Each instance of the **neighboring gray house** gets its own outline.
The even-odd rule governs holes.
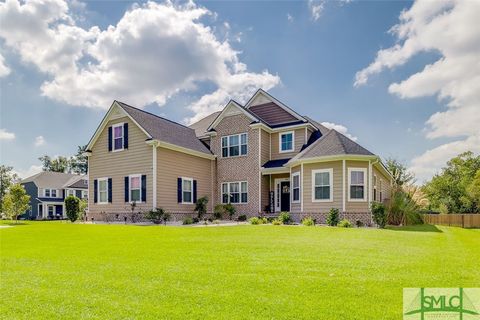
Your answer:
[[[31,209],[26,214],[25,218],[32,219],[59,219],[65,217],[64,198],[70,195],[74,195],[79,198],[88,199],[88,181],[86,176],[81,175],[53,172],[42,172],[21,181],[21,182],[30,198]]]

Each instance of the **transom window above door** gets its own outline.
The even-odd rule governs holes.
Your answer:
[[[290,152],[294,151],[294,132],[292,131],[290,132],[279,133],[281,134],[279,136],[280,152]]]
[[[247,143],[248,137],[247,133],[240,134],[226,136],[223,136],[221,140],[222,153],[222,157],[229,157],[242,156],[247,155],[248,151]]]

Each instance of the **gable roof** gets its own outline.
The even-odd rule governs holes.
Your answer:
[[[331,130],[320,123],[316,121],[309,117],[305,116],[305,117],[308,121],[309,122],[315,127],[319,130],[322,136],[327,134],[327,133]]]
[[[189,149],[204,154],[211,156],[212,154],[208,148],[196,137],[194,130],[183,125],[131,106],[125,103],[115,100],[91,139],[86,150],[90,150],[99,134],[103,131],[104,127],[109,120],[109,116],[116,107],[120,108],[146,135],[147,140],[158,140],[165,143],[183,148]]]
[[[289,124],[303,122],[303,121],[294,116],[283,108],[273,102],[270,102],[262,104],[251,106],[248,110],[254,114],[264,122],[271,127],[283,124]]]
[[[190,125],[189,128],[195,130],[196,137],[200,137],[205,135],[209,126],[217,117],[221,112],[222,111],[216,111],[218,112],[213,112],[213,113]]]
[[[292,161],[296,160],[328,156],[343,155],[352,155],[371,156],[375,156],[374,154],[347,137],[333,129],[330,129],[328,133],[324,135],[308,147],[293,158]]]
[[[249,109],[253,107],[253,103],[258,96],[262,95],[270,102],[272,102],[294,117],[298,120],[306,123],[306,119],[299,114],[294,111],[286,105],[274,97],[264,90],[260,88],[256,92],[249,100],[245,105],[245,109]]]
[[[33,182],[39,188],[50,188],[61,189],[65,188],[65,185],[72,181],[77,181],[83,178],[87,178],[85,176],[67,173],[53,172],[48,172],[44,171],[37,174],[22,180],[21,183],[23,184],[29,182]]]
[[[73,188],[84,189],[88,189],[88,180],[86,176],[84,175],[80,175],[73,177],[66,183],[65,183],[63,187],[66,188]]]
[[[227,116],[229,111],[233,108],[237,109],[239,112],[245,115],[253,121],[251,122],[264,122],[260,119],[250,111],[242,106],[234,100],[230,100],[220,113],[218,115],[212,123],[208,126],[207,131],[210,131],[215,128],[218,123],[223,119],[223,117]]]

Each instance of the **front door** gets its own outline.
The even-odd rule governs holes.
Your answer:
[[[280,183],[281,197],[281,209],[282,213],[284,211],[289,212],[290,210],[290,182],[288,181],[284,181]]]

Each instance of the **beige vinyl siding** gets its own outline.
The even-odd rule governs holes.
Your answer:
[[[369,163],[368,161],[356,161],[346,160],[346,167],[345,186],[346,212],[369,212],[369,204],[368,200],[369,194],[369,177],[370,175],[368,171]],[[365,185],[366,201],[363,202],[349,201],[348,194],[349,185],[348,182],[348,168],[363,168],[367,169],[366,174],[365,181]]]
[[[338,208],[341,212],[342,208],[342,161],[332,161],[330,162],[324,162],[304,164],[303,194],[303,199],[304,203],[303,208],[305,213],[323,213],[327,212],[332,208]],[[312,170],[316,170],[319,169],[333,169],[333,202],[312,202]]]
[[[189,213],[193,212],[195,204],[179,204],[177,198],[177,178],[182,177],[191,178],[197,181],[197,198],[207,196],[209,199],[208,211],[212,212],[212,181],[213,171],[212,160],[201,158],[172,150],[159,147],[157,150],[157,207],[161,207],[169,212],[176,213]]]
[[[383,194],[383,200],[387,200],[391,198],[391,178],[383,174],[380,170],[376,168],[376,164],[373,168],[373,172],[377,177],[377,196],[381,190]],[[382,184],[382,188],[380,190],[380,181],[382,181],[381,186]]]
[[[276,132],[271,134],[271,160],[280,159],[291,158],[298,154],[305,143],[305,127],[300,129],[292,130],[285,130],[281,132]],[[288,132],[290,131],[294,131],[294,152],[282,153],[279,152],[279,134],[283,132]]]
[[[134,124],[127,116],[121,118],[109,121],[92,148],[92,153],[89,159],[89,214],[97,215],[101,212],[110,213],[124,213],[130,211],[129,204],[125,202],[124,193],[124,177],[133,174],[147,175],[147,188],[146,203],[138,203],[136,211],[144,211],[152,209],[152,164],[153,154],[152,147],[146,144],[147,137],[141,129]],[[115,152],[108,152],[108,127],[115,124],[128,122],[128,149]],[[112,178],[112,203],[106,204],[94,204],[94,179],[105,178]]]
[[[293,203],[293,179],[294,178],[290,177],[290,183],[291,203],[291,211],[294,212],[301,212],[301,202],[297,203]],[[292,168],[291,172],[292,176],[293,174],[301,171],[301,166],[297,166]],[[302,191],[302,187],[300,184],[300,196],[301,198]],[[300,183],[302,178],[300,173]]]

